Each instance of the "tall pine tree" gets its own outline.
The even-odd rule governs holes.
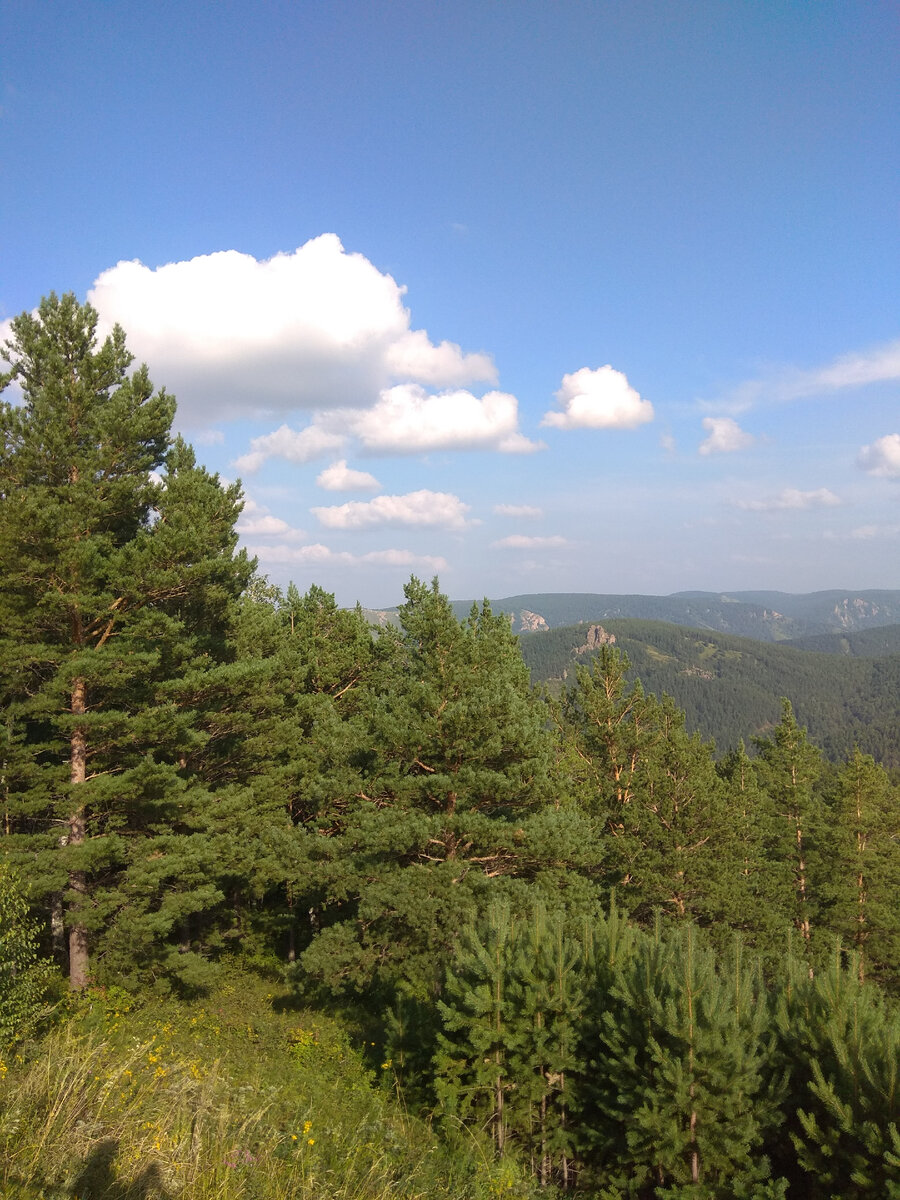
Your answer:
[[[8,846],[31,857],[34,885],[47,896],[57,928],[64,915],[71,986],[82,989],[91,975],[91,955],[124,912],[142,913],[145,938],[190,951],[183,929],[193,913],[217,904],[222,890],[209,876],[207,770],[229,738],[206,705],[210,672],[227,664],[231,609],[249,579],[253,565],[235,550],[239,492],[198,468],[189,447],[169,436],[175,401],[163,391],[154,394],[145,366],[129,373],[132,359],[119,326],[98,346],[96,312],[71,296],[49,296],[36,312],[15,318],[4,355],[12,367],[0,384],[19,383],[22,404],[0,403],[0,553],[5,567],[0,586],[0,684],[6,731],[6,794]]]

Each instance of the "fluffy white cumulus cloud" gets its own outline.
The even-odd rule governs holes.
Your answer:
[[[384,549],[357,555],[344,551],[335,551],[320,543],[296,546],[281,543],[249,547],[249,551],[262,562],[274,565],[306,565],[335,564],[353,566],[369,565],[410,568],[425,568],[437,572],[446,570],[448,566],[447,560],[440,556],[420,555],[405,549]]]
[[[786,488],[775,496],[754,500],[737,500],[737,507],[751,511],[801,510],[819,507],[833,507],[841,504],[839,497],[826,488],[803,491],[796,489]]]
[[[332,491],[356,491],[379,490],[381,486],[378,480],[370,473],[349,468],[345,460],[339,460],[323,470],[316,478],[316,483],[325,490]]]
[[[539,518],[543,515],[542,509],[536,506],[528,505],[498,504],[493,507],[493,514],[513,518],[535,519]]]
[[[558,548],[569,544],[566,538],[558,535],[544,536],[511,535],[490,543],[494,548],[525,549]]]
[[[311,424],[298,432],[284,425],[272,433],[253,438],[249,452],[238,459],[235,464],[240,470],[255,471],[269,458],[278,457],[302,463],[339,449],[352,440],[361,451],[369,455],[420,454],[435,451],[488,450],[504,453],[528,453],[544,448],[544,443],[531,441],[518,431],[518,404],[515,396],[493,390],[480,399],[466,389],[429,394],[419,384],[403,384],[382,390],[374,404],[367,409],[347,408],[317,411]]]
[[[729,417],[707,417],[702,420],[703,427],[707,432],[707,436],[699,447],[699,454],[704,455],[735,452],[753,446],[756,440],[752,435],[741,429],[735,420]]]
[[[883,436],[871,444],[863,447],[857,457],[857,465],[866,472],[878,477],[900,479],[900,432]]]
[[[439,450],[489,449],[509,453],[531,452],[542,447],[523,436],[518,429],[518,402],[514,395],[492,390],[480,399],[465,389],[429,394],[418,384],[402,384],[383,391],[373,408],[348,416],[348,426],[366,451],[373,453],[422,453]],[[336,416],[325,417],[334,422]]]
[[[403,302],[405,289],[360,254],[346,252],[336,234],[323,234],[293,251],[262,261],[232,249],[152,268],[138,261],[121,262],[99,275],[87,297],[98,310],[104,329],[119,321],[126,330],[133,353],[150,365],[152,375],[178,396],[182,419],[200,424],[212,414],[217,418],[282,413],[298,409],[372,405],[382,389],[401,379],[443,387],[496,379],[496,369],[487,354],[466,354],[452,342],[432,343],[425,331],[410,329],[410,314]]]
[[[556,397],[562,411],[550,410],[544,416],[541,425],[563,429],[589,428],[602,429],[631,429],[652,420],[654,415],[652,404],[643,398],[630,385],[625,374],[606,365],[597,369],[585,367],[564,376]]]
[[[466,515],[470,507],[453,494],[423,489],[409,494],[380,496],[370,501],[351,501],[339,506],[315,507],[311,509],[322,525],[333,529],[364,530],[388,526],[427,528],[461,529],[467,525]]]
[[[283,424],[273,432],[253,438],[250,451],[236,459],[234,464],[240,471],[255,472],[268,459],[273,457],[282,458],[295,463],[302,464],[342,448],[345,440],[344,436],[315,425],[296,431]]]

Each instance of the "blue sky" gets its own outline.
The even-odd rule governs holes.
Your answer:
[[[35,305],[47,291],[72,291],[124,326],[133,350],[179,401],[178,423],[209,467],[245,483],[242,537],[273,582],[323,585],[345,603],[395,604],[410,573],[439,578],[454,599],[532,591],[644,592],[900,587],[900,10],[895,3],[646,2],[390,3],[36,3],[6,0],[0,24],[0,323]]]

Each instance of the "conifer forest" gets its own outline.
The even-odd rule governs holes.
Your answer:
[[[172,426],[176,401],[134,364],[119,326],[101,342],[91,307],[54,294],[14,321],[0,412],[0,835],[0,1177],[7,1196],[112,1200],[194,1197],[521,1197],[567,1193],[586,1198],[900,1198],[900,800],[896,772],[858,749],[829,761],[782,699],[780,720],[763,736],[719,750],[692,731],[670,697],[645,693],[617,646],[604,645],[551,694],[533,686],[508,618],[485,602],[460,621],[438,583],[409,579],[396,623],[375,628],[318,587],[275,589],[236,543],[242,489],[207,472]]]

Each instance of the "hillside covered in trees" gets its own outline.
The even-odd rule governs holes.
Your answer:
[[[824,635],[797,643],[771,643],[658,622],[631,620],[609,620],[600,625],[585,624],[520,635],[523,656],[534,683],[548,684],[556,692],[575,679],[577,664],[587,664],[606,640],[629,659],[629,679],[639,679],[649,692],[670,695],[685,714],[688,728],[715,742],[721,753],[735,749],[743,739],[749,747],[754,737],[767,735],[780,717],[780,697],[789,696],[799,718],[831,761],[845,759],[857,746],[889,768],[900,769],[900,657],[895,626],[848,635]]]
[[[0,404],[0,750],[3,820],[0,874],[0,1179],[28,1196],[130,1197],[527,1196],[554,1190],[587,1197],[863,1197],[900,1195],[900,913],[900,797],[883,766],[857,748],[829,763],[784,699],[755,743],[717,758],[674,701],[633,681],[618,643],[601,645],[554,699],[534,689],[508,618],[483,602],[460,620],[438,585],[410,579],[396,621],[377,630],[318,587],[273,589],[236,545],[240,490],[204,470],[183,440],[169,436],[175,402],[132,366],[121,329],[98,346],[91,308],[54,295],[15,321],[8,355],[24,401]],[[669,653],[641,629],[648,660]]]

